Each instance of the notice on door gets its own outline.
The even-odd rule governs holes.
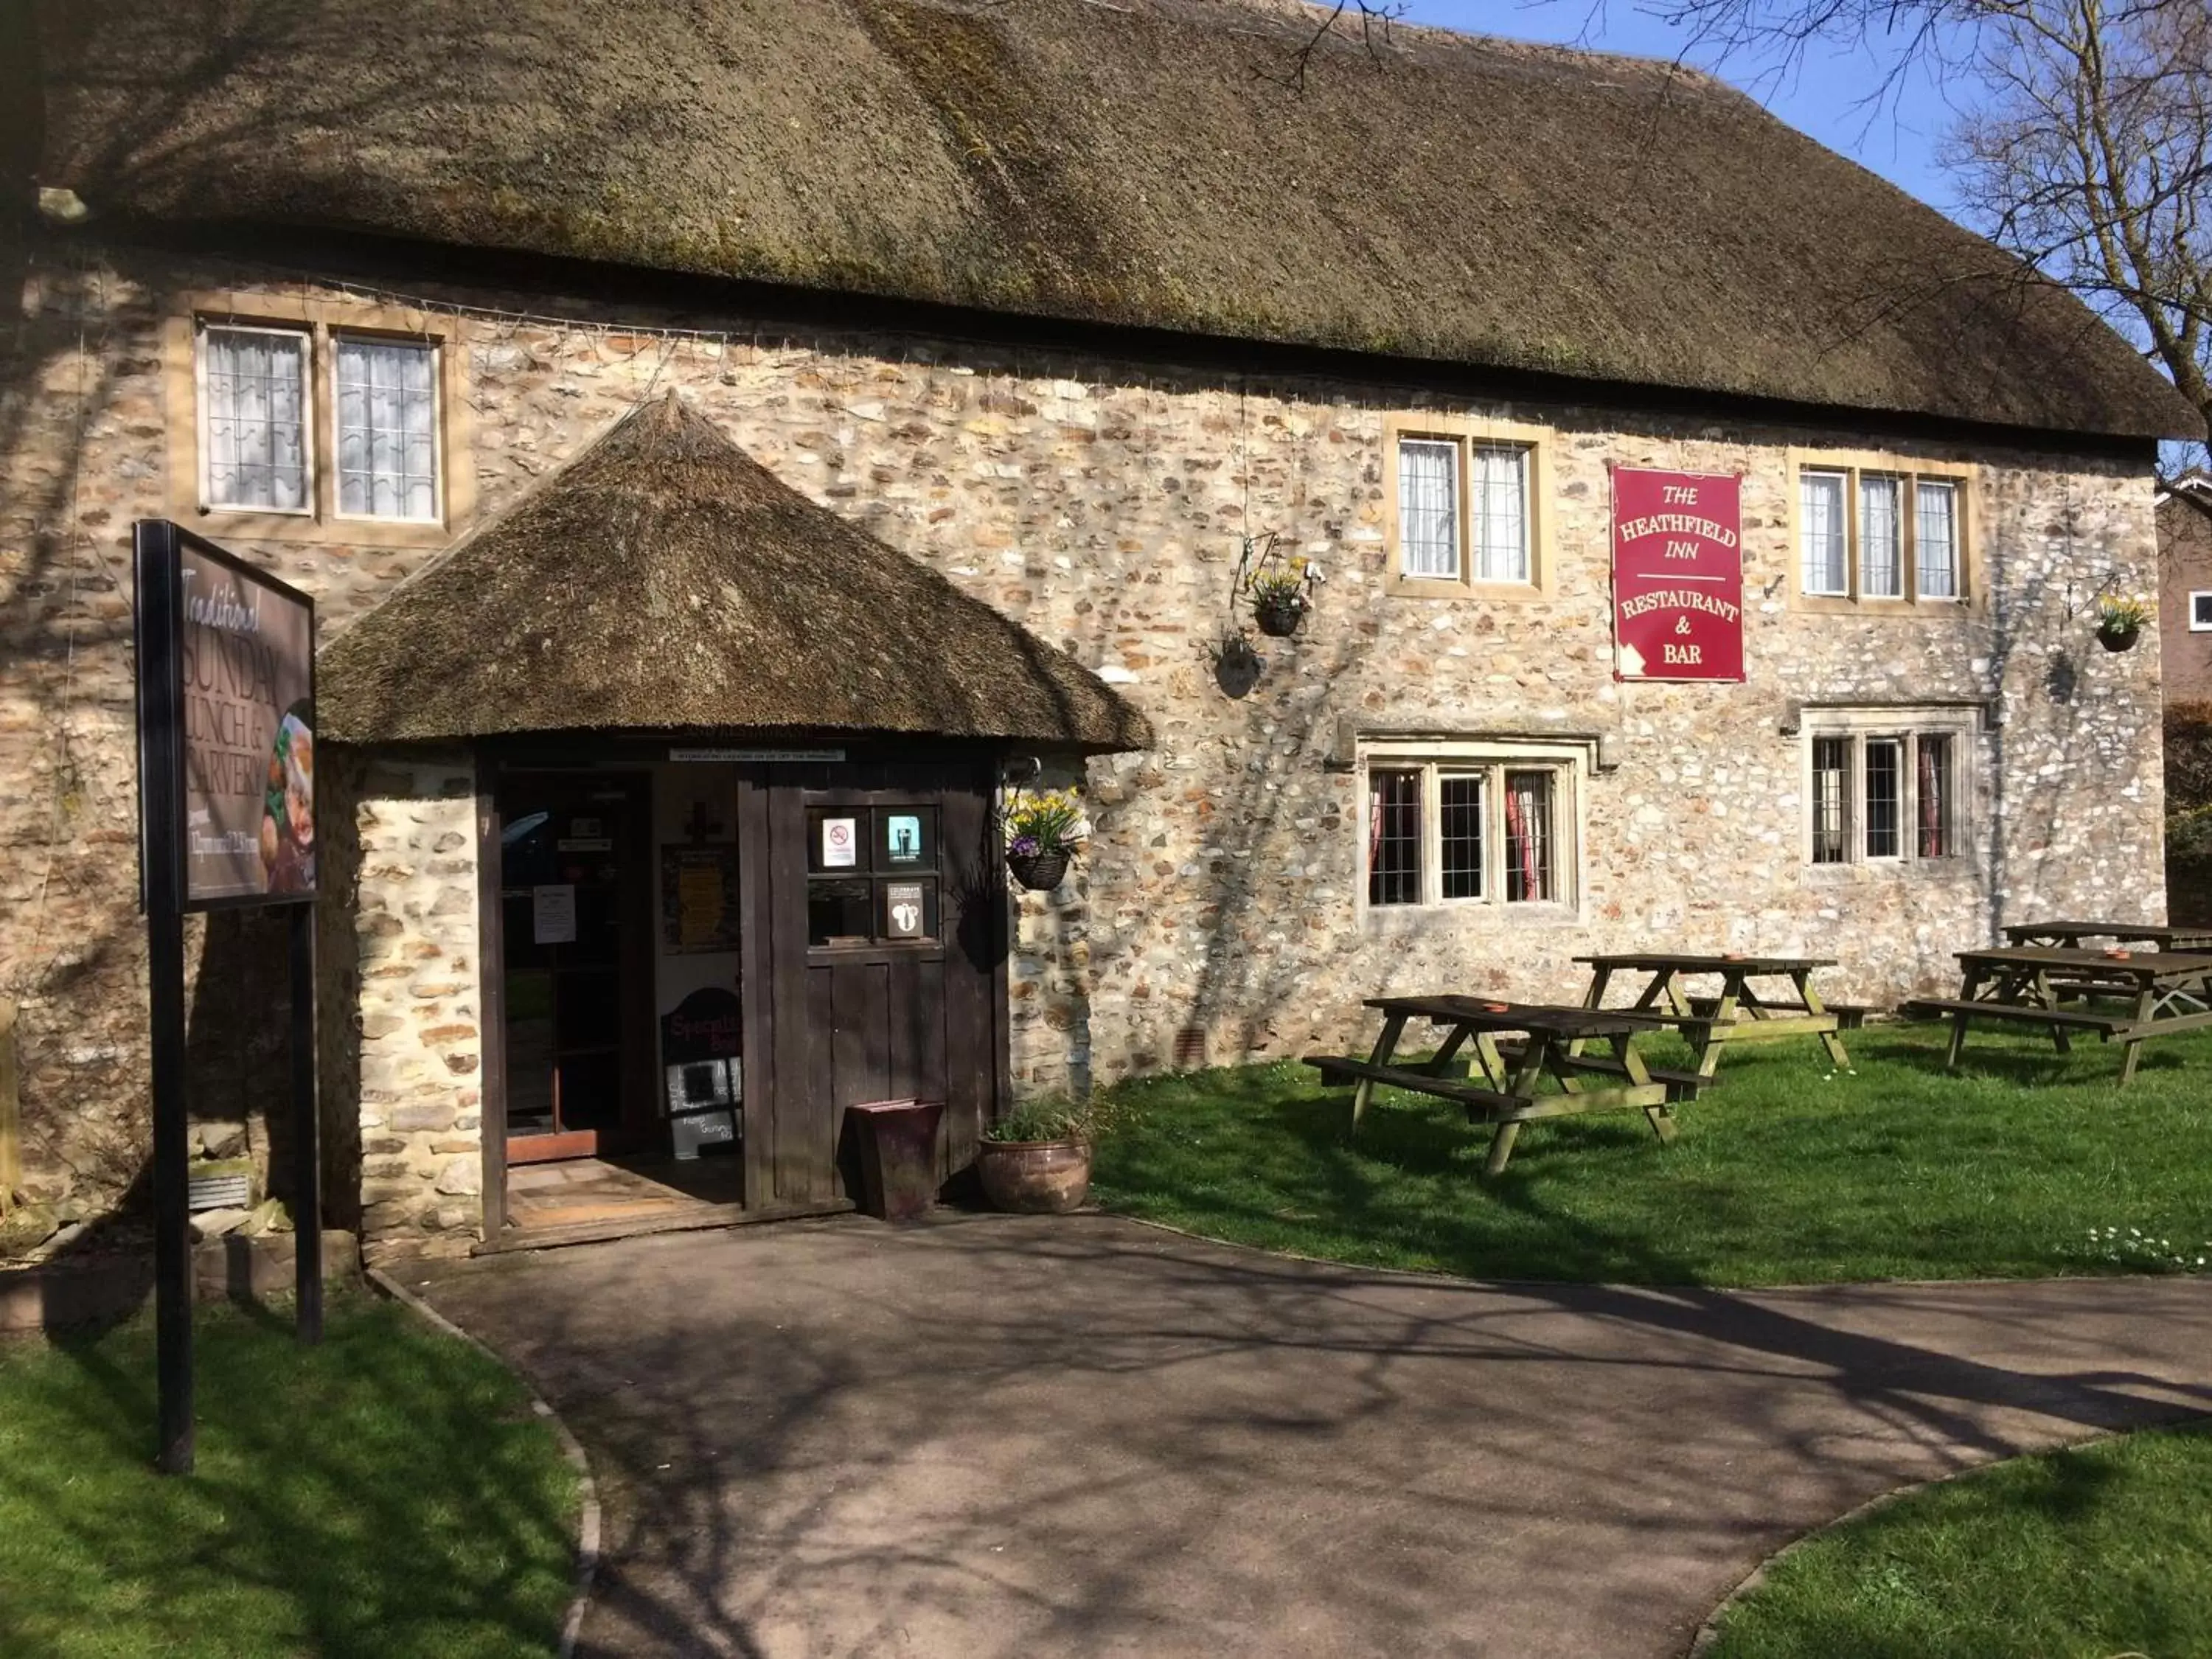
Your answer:
[[[1612,472],[1614,520],[1613,590],[1618,679],[1741,682],[1744,678],[1740,480],[1737,477],[1616,467]]]
[[[920,884],[892,883],[884,886],[885,933],[892,939],[916,939],[924,937],[925,914],[922,887]]]
[[[676,953],[736,951],[740,941],[737,848],[731,845],[671,846],[662,848],[662,884],[665,947]]]
[[[857,866],[859,848],[858,821],[855,817],[825,817],[821,823],[823,868],[849,868]]]
[[[534,942],[539,945],[573,943],[576,938],[576,905],[574,884],[542,884],[532,888],[532,931]]]

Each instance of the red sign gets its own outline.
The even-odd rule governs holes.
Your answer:
[[[1613,584],[1616,678],[1624,680],[1743,681],[1740,477],[1615,467],[1612,473],[1614,521]]]

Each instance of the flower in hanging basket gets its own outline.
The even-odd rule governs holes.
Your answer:
[[[1310,605],[1304,570],[1295,567],[1291,569],[1264,571],[1252,578],[1250,594],[1255,617],[1263,633],[1273,637],[1288,637],[1297,630]]]
[[[2124,651],[2134,646],[2142,628],[2151,616],[2152,605],[2148,595],[2140,593],[2130,596],[2111,593],[2099,595],[2097,635],[2100,643],[2109,651]]]
[[[1050,890],[1065,877],[1069,863],[1088,836],[1089,828],[1075,791],[1068,788],[1028,795],[1017,793],[1006,811],[1007,867],[1019,884],[1034,890]]]

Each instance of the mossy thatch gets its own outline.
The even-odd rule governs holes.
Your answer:
[[[434,740],[536,732],[624,729],[927,734],[1109,750],[1149,746],[1144,717],[1085,669],[939,574],[791,490],[672,394],[632,414],[521,502],[434,561],[319,651],[317,705],[322,732],[344,743]]]
[[[1376,50],[1334,39],[1315,53],[1301,88],[1284,84],[1316,15],[1222,0],[503,0],[496,6],[430,0],[46,0],[48,132],[43,179],[75,187],[95,211],[188,222],[325,226],[1006,311],[2079,434],[2144,437],[2200,434],[2198,416],[2088,310],[1978,238],[1709,78],[1666,64],[1397,27]]]

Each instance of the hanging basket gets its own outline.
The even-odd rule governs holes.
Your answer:
[[[1048,891],[1057,887],[1066,874],[1071,855],[1063,849],[1025,854],[1008,854],[1007,868],[1020,887],[1035,891]]]
[[[2115,653],[2125,652],[2132,648],[2137,641],[2140,632],[2139,625],[2114,629],[2100,629],[2097,633],[2098,641],[2106,651]]]
[[[1254,616],[1261,633],[1271,637],[1286,638],[1294,635],[1301,625],[1307,609],[1302,603],[1291,602],[1264,603],[1255,605]]]

